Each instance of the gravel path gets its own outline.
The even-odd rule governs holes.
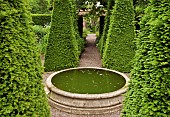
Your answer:
[[[86,45],[85,50],[82,54],[80,58],[79,68],[80,67],[102,67],[101,57],[99,53],[98,48],[96,46],[96,35],[94,34],[88,34],[86,38],[86,43],[87,41]]]

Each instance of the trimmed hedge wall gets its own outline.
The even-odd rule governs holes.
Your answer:
[[[33,25],[42,25],[43,26],[47,24],[50,24],[51,20],[51,14],[31,14],[33,23],[35,24]]]
[[[49,40],[46,52],[45,59],[45,71],[54,71],[72,67],[76,67],[78,64],[79,59],[78,54],[78,46],[75,33],[74,24],[72,16],[75,14],[71,14],[72,10],[70,6],[71,4],[69,0],[56,0],[54,4],[54,8],[52,18],[51,28],[50,29]]]
[[[101,38],[99,39],[99,43],[97,45],[99,49],[99,51],[101,55],[102,56],[103,56],[103,52],[106,40],[109,28],[110,22],[111,10],[113,9],[114,3],[115,0],[109,0],[107,6],[107,11],[106,15],[104,19],[104,28],[102,32]]]
[[[146,10],[145,9],[145,14],[141,21],[140,25],[141,29],[139,35],[137,39],[137,49],[134,61],[134,66],[131,73],[131,80],[127,94],[124,103],[124,108],[122,113],[122,117],[132,117],[132,115],[138,117],[143,117],[143,115],[147,117],[170,117],[170,11],[170,7],[169,0],[150,0],[150,2]]]
[[[11,1],[1,0],[0,4],[1,10],[0,23],[1,21],[0,28],[0,67],[0,116],[3,117],[50,117],[50,114],[46,96],[42,82],[42,68],[40,63],[40,57],[38,48],[34,36],[31,24],[30,26],[31,18],[31,13],[27,10],[28,6],[24,0],[15,0]]]
[[[134,30],[134,26],[133,22],[134,18],[134,11],[133,7],[132,0],[116,0],[115,3],[115,5],[112,12],[112,16],[111,16],[109,29],[105,46],[102,60],[104,68],[105,67],[111,69],[117,70],[123,72],[129,72],[131,68],[130,62],[134,56],[134,45],[133,41],[135,36]]]

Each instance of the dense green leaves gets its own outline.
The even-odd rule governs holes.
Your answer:
[[[40,53],[43,54],[47,53],[46,52],[46,48],[48,43],[49,34],[50,30],[50,26],[46,25],[47,26],[35,25],[33,26],[33,30],[35,34],[36,39],[40,49]]]
[[[133,116],[142,117],[144,116],[149,117],[166,117],[170,116],[170,63],[170,19],[169,21],[170,15],[170,0],[150,0],[149,6],[145,10],[145,14],[141,21],[140,25],[141,29],[138,37],[136,41],[137,49],[134,61],[134,66],[131,73],[132,78],[130,84],[124,103],[124,107],[122,115],[124,117],[129,117]]]
[[[101,56],[103,56],[103,52],[106,41],[109,28],[110,22],[111,11],[114,5],[114,1],[116,0],[109,0],[108,3],[107,8],[107,12],[105,17],[104,26],[103,32],[98,44],[98,46]]]
[[[49,40],[47,48],[47,52],[45,58],[45,71],[53,71],[71,67],[76,67],[78,64],[79,57],[79,53],[78,42],[76,38],[78,36],[75,32],[75,25],[73,19],[73,11],[75,11],[71,8],[75,6],[70,5],[73,4],[70,0],[56,0],[54,4],[54,8],[52,18],[51,28],[50,31]]]
[[[32,20],[34,24],[35,25],[39,25],[43,26],[47,24],[50,24],[51,20],[51,14],[32,14],[31,17],[32,15]]]
[[[31,22],[31,18],[30,14],[27,9],[28,7],[25,0],[16,0],[10,1],[4,0],[0,0],[0,10],[1,8],[0,15],[0,44],[0,116],[3,117],[49,117],[50,115],[47,100],[42,83],[42,78],[41,74],[42,72],[42,68],[40,64],[39,52],[36,43],[30,22]]]
[[[44,14],[52,12],[50,10],[51,5],[50,2],[51,1],[53,0],[28,0],[29,2],[29,4],[31,8],[31,13],[36,14]]]
[[[131,0],[116,0],[115,3],[115,5],[112,11],[111,19],[110,20],[110,24],[108,32],[103,54],[102,63],[103,61],[103,66],[107,68],[117,70],[123,72],[129,72],[131,68],[130,62],[134,56],[134,45],[133,41],[135,36],[134,30],[134,26],[133,22],[134,18],[134,12],[133,5]]]
[[[80,35],[78,27],[78,15],[76,3],[74,0],[70,0],[71,4],[71,16],[73,23],[73,29],[74,33],[78,46],[78,55],[79,57],[84,48],[84,43],[85,43],[84,39],[81,38]],[[81,23],[83,23],[82,21]]]

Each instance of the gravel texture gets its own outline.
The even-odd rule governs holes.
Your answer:
[[[88,34],[86,38],[86,46],[84,51],[81,56],[80,60],[79,67],[102,67],[101,57],[99,53],[98,48],[96,46],[96,35],[94,34]]]

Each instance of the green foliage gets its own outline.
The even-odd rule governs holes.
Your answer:
[[[72,13],[71,17],[73,22],[73,27],[74,25],[73,30],[74,34],[77,41],[78,47],[78,55],[80,56],[81,53],[84,49],[84,44],[85,42],[80,36],[78,28],[78,15],[77,8],[76,4],[74,0],[70,0],[71,6],[71,15]]]
[[[116,0],[109,0],[108,3],[107,8],[107,12],[105,17],[104,26],[104,27],[101,38],[99,39],[99,43],[97,45],[99,49],[99,51],[101,55],[102,56],[103,56],[103,52],[106,41],[107,36],[109,28],[110,22],[111,11],[114,5],[114,1]]]
[[[51,27],[50,29],[49,40],[45,57],[45,71],[54,71],[58,70],[72,67],[76,67],[78,64],[79,57],[78,56],[78,46],[76,38],[74,26],[74,22],[72,16],[73,14],[72,13],[71,4],[69,0],[56,0],[54,4]]]
[[[39,25],[34,25],[33,28],[34,33],[36,34],[36,38],[40,49],[40,53],[43,54],[47,53],[46,52],[46,49],[48,41],[49,36],[50,26],[47,26],[43,27]]]
[[[40,25],[44,26],[45,25],[50,24],[51,20],[51,14],[32,14],[31,17],[32,15],[32,20],[35,26],[36,25]]]
[[[50,5],[50,0],[28,0],[29,2],[29,4],[31,8],[31,13],[36,14],[43,14],[50,13],[50,9],[49,11]]]
[[[130,62],[134,56],[134,45],[133,41],[135,36],[134,31],[134,26],[133,22],[134,18],[134,11],[133,7],[132,2],[131,0],[116,0],[115,3],[115,5],[112,12],[112,16],[111,16],[109,29],[105,46],[102,60],[104,68],[105,67],[111,69],[117,70],[123,72],[129,72],[131,68]]]
[[[137,32],[140,28],[139,23],[144,14],[144,10],[147,6],[148,2],[148,0],[134,0],[135,16],[135,22],[136,30]]]
[[[85,39],[89,33],[90,35],[91,33],[87,28],[83,28],[83,39]]]
[[[169,117],[170,115],[170,63],[170,18],[170,0],[150,0],[149,4],[145,11],[144,18],[143,16],[140,24],[141,28],[139,35],[136,41],[137,49],[134,61],[134,65],[131,74],[131,80],[128,92],[127,91],[126,97],[124,103],[124,108],[122,113],[122,117],[132,117],[132,115],[138,117]]]
[[[45,92],[42,83],[42,68],[40,62],[39,50],[38,50],[36,42],[34,38],[34,34],[32,30],[32,26],[30,24],[31,20],[31,16],[28,10],[28,6],[25,0],[16,0],[10,1],[4,0],[0,0],[0,23],[1,21],[0,28],[0,67],[0,116],[3,117],[49,117],[50,115],[49,109]]]
[[[94,1],[86,1],[85,3],[85,7],[86,11],[87,11],[89,12],[84,15],[85,22],[86,21],[88,30],[92,33],[95,33],[99,31],[100,24],[99,23],[99,17],[105,13],[103,5],[99,4],[101,5],[97,4],[98,3],[96,0],[96,4]]]

